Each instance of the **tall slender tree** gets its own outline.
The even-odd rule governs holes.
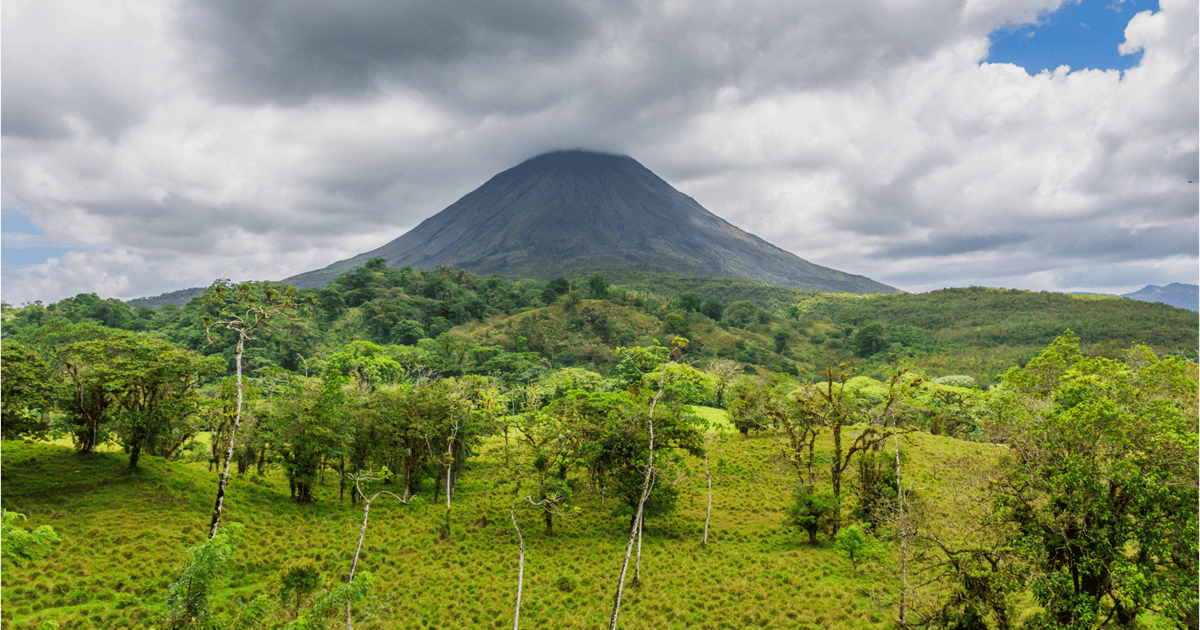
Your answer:
[[[270,320],[297,308],[299,299],[296,289],[288,284],[278,288],[265,283],[244,283],[232,285],[226,281],[218,281],[206,294],[205,300],[206,306],[214,315],[206,316],[205,331],[210,344],[215,341],[214,329],[223,328],[234,332],[236,339],[235,367],[236,371],[236,401],[234,418],[230,429],[229,444],[222,466],[209,531],[209,538],[216,536],[220,525],[228,479],[229,467],[242,414],[244,384],[243,379],[243,360],[246,342],[254,340],[255,331],[268,325]]]

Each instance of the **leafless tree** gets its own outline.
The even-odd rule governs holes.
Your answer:
[[[348,576],[347,584],[352,583],[362,547],[365,537],[370,508],[373,501],[383,495],[391,496],[404,504],[409,504],[410,500],[399,496],[389,491],[383,490],[377,492],[369,497],[365,495],[362,488],[363,482],[368,483],[383,480],[390,476],[390,472],[386,467],[377,472],[367,471],[356,473],[348,473],[355,486],[355,493],[363,500],[364,512],[359,537]],[[352,617],[351,602],[346,602],[346,630],[352,630]]]
[[[514,609],[513,630],[518,630],[520,609],[523,587],[523,579],[525,552],[524,540],[515,517],[515,510],[517,506],[527,503],[544,511],[561,516],[559,505],[561,497],[554,495],[535,503],[530,495],[510,506],[510,518],[518,537],[519,549],[518,578],[516,599]]]

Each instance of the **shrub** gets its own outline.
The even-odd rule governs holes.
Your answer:
[[[815,545],[817,541],[817,533],[827,529],[837,508],[837,502],[833,494],[816,492],[811,488],[805,487],[797,489],[794,495],[794,503],[788,510],[789,522],[808,533],[810,544]]]
[[[291,600],[291,609],[293,616],[297,613],[305,597],[316,589],[320,582],[320,567],[313,558],[300,558],[285,563],[280,571],[280,600],[286,607]]]
[[[878,559],[885,554],[885,548],[871,535],[858,524],[854,524],[841,529],[835,537],[835,546],[841,555],[851,560],[852,564],[857,572],[859,561]]]

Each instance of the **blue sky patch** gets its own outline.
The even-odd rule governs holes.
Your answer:
[[[73,248],[67,244],[52,242],[45,238],[41,231],[32,224],[27,217],[13,212],[2,212],[2,236],[0,236],[0,265],[9,270],[39,264],[59,256]]]
[[[1014,28],[1001,28],[991,33],[988,63],[1012,63],[1022,67],[1031,75],[1067,64],[1072,71],[1086,69],[1115,69],[1123,71],[1137,65],[1141,60],[1142,52],[1121,56],[1117,47],[1124,42],[1124,30],[1133,16],[1142,11],[1159,11],[1159,0],[1069,0],[1056,11],[1039,15],[1038,24],[1027,24]]]

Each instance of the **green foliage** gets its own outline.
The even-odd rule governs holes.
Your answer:
[[[774,343],[774,351],[777,353],[782,354],[786,352],[788,348],[788,343],[790,339],[790,334],[786,331],[781,330],[774,333],[773,337]]]
[[[700,312],[714,321],[720,321],[725,310],[724,304],[715,300],[706,300],[700,309]]]
[[[587,279],[588,295],[588,299],[604,299],[608,298],[609,292],[609,282],[603,275],[595,274]]]
[[[0,382],[0,435],[5,439],[12,439],[21,437],[44,438],[49,431],[48,416],[59,394],[57,386],[59,381],[47,362],[30,347],[18,341],[6,338],[2,342],[3,377]]]
[[[18,520],[26,520],[26,515],[4,510],[0,514],[0,557],[10,561],[18,567],[22,561],[28,561],[40,559],[46,555],[49,551],[51,543],[61,542],[52,526],[42,525],[32,530],[27,530],[17,525]]]
[[[564,277],[561,276],[553,280],[547,282],[541,293],[541,297],[544,304],[548,305],[552,304],[561,296],[570,291],[570,282]]]
[[[327,623],[333,615],[342,613],[348,605],[364,601],[375,583],[374,573],[366,571],[356,573],[354,581],[348,584],[338,584],[325,593],[315,598],[301,615],[285,627],[288,630],[320,630],[327,627]]]
[[[830,531],[834,522],[833,516],[838,504],[832,494],[814,491],[811,487],[799,487],[794,494],[794,502],[788,509],[787,513],[789,522],[807,533],[810,545],[817,545],[817,534],[824,531]]]
[[[262,394],[250,402],[234,458],[260,467],[239,485],[238,517],[284,533],[256,547],[229,587],[214,593],[216,615],[231,615],[302,549],[333,549],[331,529],[346,528],[336,488],[345,470],[392,468],[397,494],[440,492],[465,484],[446,525],[486,514],[501,482],[538,497],[565,496],[582,517],[546,523],[563,559],[581,549],[601,548],[623,529],[608,516],[633,512],[644,479],[648,404],[669,351],[663,326],[687,323],[690,357],[712,374],[673,364],[655,413],[657,478],[650,502],[652,549],[666,543],[683,573],[724,576],[736,554],[691,559],[668,541],[689,536],[702,503],[695,474],[701,424],[691,406],[729,403],[731,419],[748,437],[715,458],[714,541],[755,559],[763,549],[786,551],[765,561],[761,588],[772,597],[791,597],[799,585],[772,581],[833,550],[817,546],[794,558],[792,536],[776,536],[781,518],[800,528],[837,522],[841,511],[821,509],[846,470],[858,470],[856,513],[888,534],[895,498],[895,458],[877,443],[894,426],[925,429],[903,441],[904,482],[921,489],[916,511],[938,523],[966,518],[931,499],[962,461],[990,461],[999,448],[940,436],[1006,442],[1011,457],[976,504],[994,504],[987,541],[956,552],[946,591],[960,598],[942,607],[955,623],[998,623],[1000,612],[1034,597],[1039,607],[1021,617],[1049,627],[1096,619],[1186,618],[1195,592],[1195,465],[1181,455],[1195,450],[1195,366],[1190,362],[1113,342],[1064,338],[1039,353],[1030,346],[981,345],[954,322],[931,328],[873,298],[798,294],[797,302],[746,301],[722,329],[682,294],[670,306],[664,297],[609,286],[610,301],[570,299],[561,307],[528,310],[550,285],[482,279],[447,269],[429,273],[369,264],[327,291],[315,292],[318,316],[296,315],[290,325],[262,329],[247,356],[248,379]],[[56,318],[60,314],[104,306],[85,298],[56,309],[28,307],[5,312],[5,386],[38,368],[9,359],[33,356],[83,398],[18,405],[26,420],[47,418],[103,451],[105,437],[117,435],[129,445],[140,420],[120,384],[94,365],[117,366],[143,339],[126,331]],[[35,525],[50,519],[74,541],[80,506],[106,498],[125,512],[113,522],[191,522],[192,491],[212,484],[183,465],[168,467],[188,484],[164,476],[167,463],[150,457],[140,475],[118,474],[109,455],[57,461],[52,480],[33,462],[10,463],[28,444],[5,443],[5,507],[20,507]],[[401,509],[379,507],[384,543],[363,547],[364,560],[388,575],[386,583],[436,585],[475,566],[503,566],[488,554],[489,529],[438,544],[433,537],[440,525]],[[464,601],[444,589],[427,596],[414,590],[412,606],[389,593],[360,603],[384,628],[404,620],[431,626],[499,618],[487,604]],[[196,400],[157,412],[169,428],[145,443],[168,454],[178,441],[199,438],[222,444],[232,387],[213,384]],[[22,598],[40,603],[15,615],[14,626],[35,626],[53,613],[72,626],[121,627],[137,624],[75,609],[84,596],[51,591],[59,578],[30,582],[5,583],[5,610],[20,610]],[[221,313],[198,303],[134,316],[161,337],[232,364],[235,341],[227,331],[206,347],[203,322]],[[179,551],[180,532],[149,524],[134,534],[101,533],[134,564],[122,574],[145,598],[149,576],[162,575],[177,559],[149,561],[131,542]],[[730,622],[746,625],[866,626],[885,623],[886,612],[817,620],[819,608],[796,600],[807,612],[801,623],[773,612]],[[859,376],[810,384],[819,367],[849,358],[835,348],[845,338],[853,352],[872,330],[876,352],[860,360]],[[1025,292],[963,291],[941,295],[951,307],[960,297],[985,298],[971,309],[1020,312],[1026,301],[1057,301]],[[704,604],[668,604],[652,625],[702,625],[711,618]],[[1123,314],[1150,335],[1175,326],[1171,311],[1141,304]],[[530,606],[529,616],[594,625],[589,613],[561,601]],[[102,574],[74,558],[91,557],[69,540],[54,556],[71,564],[68,575]],[[267,604],[257,598],[241,607],[244,625],[270,624]],[[904,357],[940,378],[909,377],[885,383]],[[848,579],[879,585],[847,567],[824,573],[842,592]],[[328,624],[344,606],[323,604],[324,618],[300,611],[296,624]],[[785,466],[794,466],[808,499],[787,498],[794,484],[778,482]],[[120,602],[129,620],[146,609],[106,588],[100,601]],[[288,506],[282,484],[307,484],[309,500]],[[915,445],[933,443],[954,454],[922,461]],[[1020,364],[989,391],[975,387],[1013,364]],[[591,596],[595,579],[579,573],[575,592]],[[727,595],[715,580],[697,602]],[[733,379],[737,371],[802,374]],[[599,567],[612,558],[588,556],[580,561]],[[697,586],[671,582],[678,593],[696,593]],[[397,338],[402,322],[414,323],[409,337]],[[30,354],[10,353],[11,342],[23,343]],[[1114,301],[1099,301],[1101,320]],[[770,316],[787,310],[790,322]]]
[[[663,324],[663,332],[669,335],[676,335],[688,338],[692,335],[691,327],[683,316],[678,313],[669,313],[664,317]]]
[[[226,573],[228,560],[236,550],[234,545],[241,542],[245,527],[238,523],[228,523],[213,537],[198,545],[188,548],[189,560],[182,566],[179,578],[169,585],[166,600],[168,612],[167,627],[171,628],[206,629],[219,627],[213,617],[210,601],[217,579]]]
[[[850,341],[850,347],[856,356],[864,358],[872,356],[885,350],[887,346],[883,325],[876,321],[865,324],[855,331]]]
[[[197,430],[193,421],[199,405],[196,389],[207,379],[223,370],[222,360],[181,348],[153,334],[110,329],[88,323],[75,324],[54,320],[29,338],[50,357],[56,373],[54,387],[45,391],[55,394],[57,406],[64,412],[63,421],[81,452],[89,453],[115,433],[129,454],[129,468],[136,468],[143,448],[155,456],[174,457]],[[18,362],[19,372],[13,376],[19,382],[24,368],[35,369],[31,364]]]
[[[293,499],[299,502],[315,501],[314,489],[317,483],[322,460],[342,455],[351,428],[348,421],[347,396],[342,387],[346,380],[340,373],[334,372],[324,379],[297,383],[290,387],[289,395],[269,401],[258,413],[266,440],[281,460],[288,479]]]
[[[314,559],[306,557],[291,560],[284,564],[279,571],[279,580],[280,584],[279,593],[280,602],[289,609],[291,618],[297,617],[304,600],[320,586],[320,566]]]
[[[670,308],[686,313],[700,312],[703,306],[703,300],[699,294],[692,292],[686,292],[678,295],[670,304]]]
[[[996,410],[988,431],[1009,444],[1013,451],[995,498],[996,515],[1011,527],[1010,543],[1029,572],[1029,588],[1045,611],[1034,620],[1032,627],[1059,628],[1093,625],[1108,617],[1125,628],[1146,610],[1164,610],[1182,620],[1195,619],[1197,580],[1196,504],[1197,500],[1197,365],[1174,357],[1159,358],[1147,349],[1134,349],[1125,362],[1082,356],[1075,336],[1064,335],[1022,369],[1008,372],[993,396]]]
[[[387,355],[384,348],[373,343],[359,340],[351,343],[328,358],[326,368],[350,379],[357,389],[367,389],[376,385],[393,382],[399,379],[403,372],[403,367],[394,359]]]
[[[835,547],[842,556],[850,560],[856,571],[859,567],[859,563],[879,559],[886,555],[886,549],[874,536],[864,529],[862,525],[855,523],[840,529],[834,539]]]
[[[750,324],[759,322],[759,313],[761,309],[752,302],[745,300],[731,303],[725,310],[722,317],[722,321],[732,326],[740,328],[747,328]]]
[[[1056,293],[974,287],[933,291],[923,294],[858,295],[809,293],[797,302],[805,320],[828,320],[836,325],[860,328],[876,323],[883,325],[882,344],[850,345],[856,356],[876,349],[877,361],[895,361],[901,356],[931,372],[970,375],[982,385],[990,385],[997,376],[1015,364],[1023,364],[1069,328],[1079,334],[1082,349],[1101,348],[1117,339],[1122,351],[1139,344],[1150,346],[1159,352],[1195,358],[1200,330],[1196,313],[1159,304],[1148,304],[1126,299],[1087,300]]]

